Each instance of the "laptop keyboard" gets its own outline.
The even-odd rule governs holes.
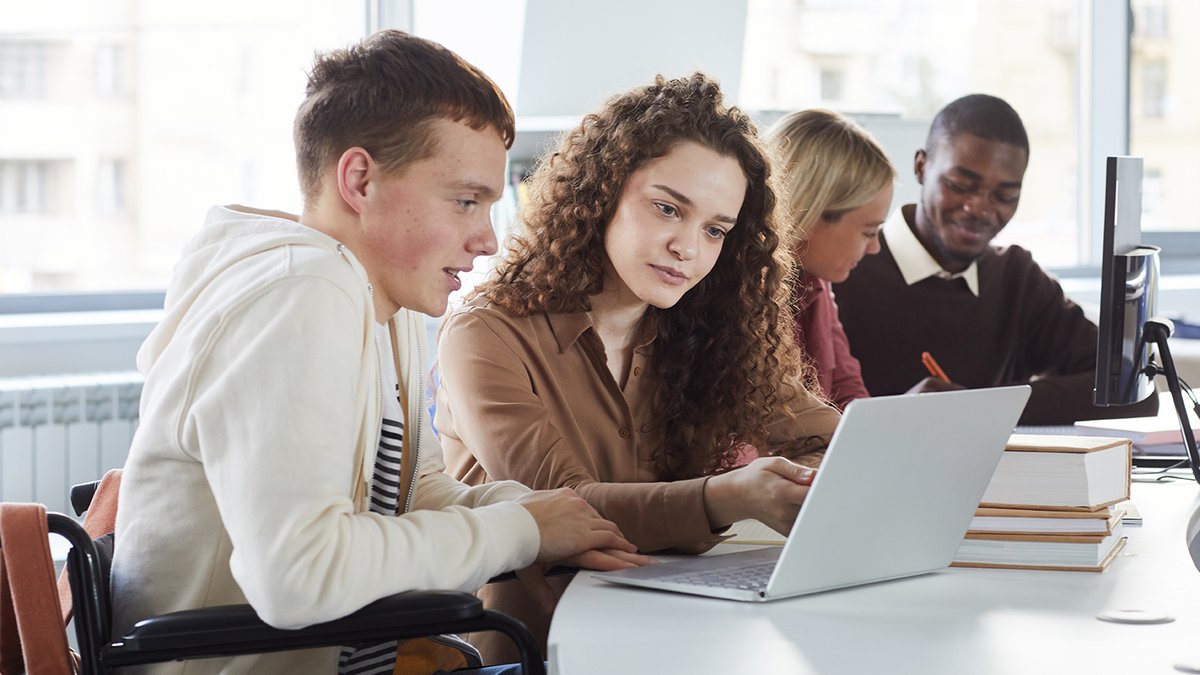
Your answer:
[[[661,581],[707,587],[726,588],[754,591],[759,591],[765,588],[776,565],[776,560],[736,567],[684,573],[660,577]]]

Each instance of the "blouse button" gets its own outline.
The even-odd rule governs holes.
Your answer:
[[[619,435],[623,438],[630,438],[630,430],[623,427],[619,429]]]
[[[636,366],[633,370],[633,375],[636,376],[640,376],[642,369],[640,366]]]

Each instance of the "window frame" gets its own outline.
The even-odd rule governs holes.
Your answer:
[[[1093,226],[1101,214],[1104,182],[1104,156],[1128,154],[1130,146],[1130,77],[1131,45],[1134,38],[1134,12],[1131,0],[1115,3],[1102,0],[1079,0],[1080,30],[1078,96],[1080,110],[1079,167],[1088,167],[1077,187],[1077,239],[1081,265],[1053,269],[1064,277],[1086,276],[1098,268],[1101,244]],[[0,315],[119,311],[161,308],[164,290],[112,290],[95,292],[0,294]],[[1145,242],[1163,247],[1164,272],[1168,274],[1190,274],[1200,270],[1200,232],[1150,230],[1144,233]],[[412,30],[414,0],[363,0],[366,8],[365,34],[386,28]],[[1112,44],[1124,44],[1124,49],[1111,49]]]

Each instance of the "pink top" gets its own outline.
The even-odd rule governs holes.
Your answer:
[[[863,381],[858,360],[852,355],[846,334],[838,317],[838,309],[829,282],[804,273],[795,291],[799,299],[795,325],[797,342],[809,356],[817,373],[818,380],[825,394],[840,410],[853,400],[870,396]]]

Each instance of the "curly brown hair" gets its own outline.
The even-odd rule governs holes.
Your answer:
[[[775,183],[765,148],[750,117],[735,107],[725,107],[718,83],[700,72],[686,78],[668,79],[658,75],[654,83],[613,97],[561,139],[557,151],[544,159],[531,179],[529,203],[521,211],[523,231],[510,237],[508,252],[491,279],[475,292],[513,315],[591,310],[590,297],[602,292],[607,258],[603,239],[629,176],[647,163],[668,153],[677,143],[691,141],[738,161],[748,184],[742,207],[711,272],[670,309],[648,308],[646,318],[655,322],[658,331],[648,363],[657,385],[647,431],[655,443],[653,455],[659,479],[672,480],[711,474],[733,467],[740,442],[766,448],[768,421],[798,383],[802,365],[792,338],[792,315],[787,306],[793,263],[777,220]],[[798,439],[791,451],[810,450],[815,439]]]

